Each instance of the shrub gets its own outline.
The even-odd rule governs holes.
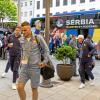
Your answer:
[[[68,63],[68,59],[74,60],[76,57],[76,49],[71,47],[72,46],[63,46],[65,45],[61,46],[61,47],[56,49],[54,56],[55,56],[57,60],[59,60],[63,61],[64,64],[67,64]]]

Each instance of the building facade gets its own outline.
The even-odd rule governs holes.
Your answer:
[[[20,3],[21,11],[20,10],[21,15],[20,13],[21,18],[21,22],[26,21],[30,21],[30,19],[34,17],[34,9],[35,5],[34,7],[35,3],[35,0],[22,0],[20,1],[21,5]]]
[[[100,0],[51,0],[50,9],[50,15],[53,15],[61,13],[72,12],[83,11],[96,10],[100,10],[100,5],[99,7],[100,1]],[[21,9],[20,13],[21,18],[21,22],[26,21],[30,21],[31,18],[36,17],[40,17],[45,16],[45,0],[20,0],[21,4],[20,3]]]

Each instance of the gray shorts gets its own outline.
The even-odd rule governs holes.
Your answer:
[[[40,68],[31,66],[23,65],[22,65],[19,77],[18,82],[18,83],[22,83],[26,84],[29,79],[31,80],[31,82],[32,88],[37,88],[39,86],[40,78]]]

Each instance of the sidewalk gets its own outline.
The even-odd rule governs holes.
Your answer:
[[[71,77],[73,78],[69,81],[67,81],[65,82],[60,80],[56,74],[55,73],[55,78],[52,79],[52,81],[54,85],[54,87],[50,88],[43,88],[39,87],[39,99],[37,100],[100,100],[100,61],[97,61],[96,63],[96,67],[94,68],[95,82],[95,86],[90,86],[88,81],[86,84],[86,87],[83,89],[78,89],[78,88],[80,84],[79,77]],[[8,74],[7,73],[7,78],[0,78],[0,100],[19,100],[18,94],[16,90],[12,90],[11,87],[12,74],[10,70]],[[31,93],[30,82],[28,82],[28,84],[26,85],[27,99],[25,100],[31,100]],[[1,75],[5,67],[6,63],[6,61],[0,60],[0,75]],[[53,58],[52,60],[53,60],[54,65],[55,65],[59,62],[57,61]]]

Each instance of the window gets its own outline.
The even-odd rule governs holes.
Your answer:
[[[32,5],[32,1],[30,1],[30,7]]]
[[[52,0],[50,2],[50,6],[51,8],[53,4]]]
[[[30,13],[30,16],[32,16],[32,11],[28,12]]]
[[[95,10],[95,8],[90,8],[92,9],[88,9],[91,10]]]
[[[80,0],[80,3],[85,3],[85,0]]]
[[[68,12],[66,11],[62,12],[65,14]]]
[[[50,16],[52,16],[52,13],[50,13]]]
[[[37,17],[40,17],[39,13],[38,15],[37,13]]]
[[[60,6],[60,0],[56,0],[56,7],[59,6]]]
[[[40,9],[40,1],[37,1],[37,9]]]
[[[96,0],[90,0],[90,2],[94,2]]]
[[[56,14],[60,14],[60,12],[56,12]]]
[[[71,12],[76,12],[76,10],[72,10]]]
[[[45,8],[45,0],[43,0],[43,8]]]
[[[42,14],[42,16],[45,16],[47,14]]]
[[[81,9],[80,11],[85,11],[85,9]]]
[[[23,16],[23,12],[21,12],[21,16]]]
[[[24,12],[24,16],[26,17],[27,16],[27,12]]]
[[[67,5],[68,4],[68,0],[63,0],[63,5]]]
[[[21,3],[20,6],[23,7],[23,3]]]
[[[76,0],[71,0],[71,4],[74,5],[72,4],[76,4]]]
[[[25,6],[27,6],[27,2],[25,2]]]

